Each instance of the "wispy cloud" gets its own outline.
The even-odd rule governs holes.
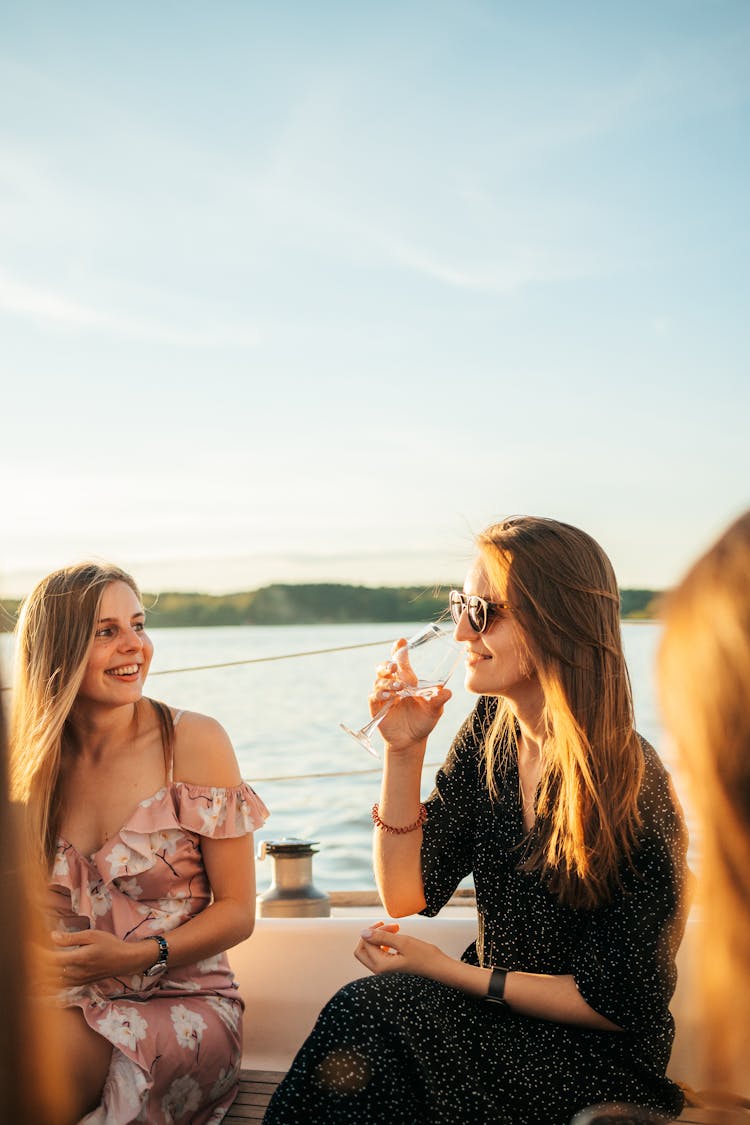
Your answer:
[[[588,262],[570,257],[556,261],[553,256],[530,247],[511,247],[506,258],[484,263],[463,263],[442,258],[392,235],[383,233],[380,241],[391,259],[406,267],[449,286],[500,295],[509,294],[535,283],[572,281],[595,276],[602,271],[593,260]]]
[[[0,271],[0,313],[28,319],[43,327],[72,331],[87,331],[113,333],[120,336],[190,347],[238,346],[243,347],[256,347],[260,341],[260,333],[251,329],[208,324],[204,327],[195,329],[155,322],[105,310],[74,300],[55,291],[34,286]]]

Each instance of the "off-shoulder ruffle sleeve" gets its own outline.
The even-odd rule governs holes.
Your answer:
[[[217,839],[238,837],[252,832],[263,825],[269,814],[268,810],[262,800],[245,781],[236,787],[205,787],[177,781],[172,788],[176,814],[180,826],[199,835]]]
[[[81,856],[67,841],[60,839],[50,882],[52,887],[70,890],[73,912],[93,919],[108,912],[112,907],[111,894],[112,884],[123,879],[141,879],[158,864],[175,872],[182,858],[189,864],[195,863],[196,847],[195,836],[226,839],[244,836],[261,826],[269,814],[261,798],[244,782],[235,787],[208,787],[175,782],[140,803],[123,826],[90,857]]]

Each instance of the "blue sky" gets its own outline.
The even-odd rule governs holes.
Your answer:
[[[276,579],[399,583],[461,580],[474,532],[503,513],[533,512],[580,524],[609,550],[622,585],[668,586],[726,522],[750,503],[749,235],[750,6],[742,0],[491,3],[99,3],[4,2],[0,16],[0,321],[3,431],[0,465],[5,486],[0,585],[15,594],[48,569],[88,556],[110,558],[132,569],[146,589],[242,589]]]

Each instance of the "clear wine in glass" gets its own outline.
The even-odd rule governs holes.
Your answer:
[[[463,648],[454,641],[452,631],[432,622],[410,638],[391,655],[390,660],[400,663],[406,656],[417,681],[413,684],[402,683],[402,688],[390,698],[365,725],[356,730],[341,722],[340,727],[351,736],[369,753],[376,758],[380,757],[370,737],[394,705],[401,699],[411,697],[432,699],[444,685],[456,667],[463,654]]]

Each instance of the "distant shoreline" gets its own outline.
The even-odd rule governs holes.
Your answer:
[[[433,620],[446,610],[449,586],[431,587],[372,587],[327,583],[311,584],[273,584],[251,591],[222,595],[176,592],[144,594],[149,626],[154,627],[212,627],[223,626],[381,623],[414,620]],[[662,591],[642,589],[621,589],[621,616],[623,620],[654,620]],[[0,633],[13,631],[22,599],[0,599]]]

